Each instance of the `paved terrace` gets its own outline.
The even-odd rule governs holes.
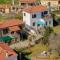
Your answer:
[[[12,49],[16,48],[20,49],[21,48],[25,48],[29,46],[29,40],[24,40],[26,41],[21,41],[17,43],[10,45],[10,47],[14,48]],[[43,36],[40,35],[36,36],[36,37],[32,43],[30,44],[33,44],[33,42],[37,42],[36,41],[42,38],[42,37]]]

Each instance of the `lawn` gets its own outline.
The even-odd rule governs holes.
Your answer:
[[[57,26],[53,28],[55,33],[60,33],[60,25]]]
[[[33,52],[28,56],[30,57],[35,56],[37,54],[42,52],[43,51],[47,51],[48,49],[47,45],[44,45],[40,43],[41,44],[38,44],[32,47],[25,50],[25,52]]]

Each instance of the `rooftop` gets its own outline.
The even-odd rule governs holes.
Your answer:
[[[20,0],[21,3],[32,3],[36,2],[36,0]]]
[[[36,12],[43,11],[47,9],[47,6],[40,5],[38,6],[34,6],[24,9],[23,11],[30,13]]]
[[[16,26],[21,25],[23,24],[22,20],[16,19],[11,19],[4,21],[0,22],[0,28],[4,28]]]
[[[13,56],[17,55],[16,54],[9,46],[2,42],[0,42],[0,60],[4,60],[6,58]]]

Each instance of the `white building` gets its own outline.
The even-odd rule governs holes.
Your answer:
[[[60,0],[40,0],[41,4],[44,5],[48,6],[50,2],[51,10],[55,10],[59,9],[60,4]]]
[[[35,6],[36,0],[19,0],[19,4],[21,8],[27,8],[33,6]]]
[[[24,21],[26,25],[28,25],[36,29],[41,27],[42,25],[42,27],[47,26],[48,26],[52,27],[53,25],[53,21],[52,17],[48,15],[48,10],[46,6],[39,5],[41,6],[35,6],[28,8],[24,9],[23,12],[23,21]]]

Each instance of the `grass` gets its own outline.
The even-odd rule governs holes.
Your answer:
[[[25,52],[33,52],[28,56],[31,57],[37,54],[42,52],[43,51],[47,51],[48,49],[47,45],[39,44],[38,44],[34,46],[25,50]]]
[[[55,33],[60,33],[60,25],[57,26],[53,28]]]

